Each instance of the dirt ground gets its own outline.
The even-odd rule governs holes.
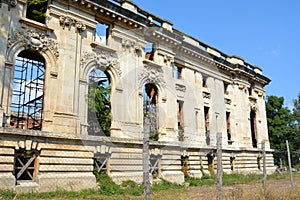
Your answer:
[[[286,200],[300,200],[300,173],[294,178],[294,190],[291,186],[290,179],[286,176],[288,178],[278,179],[268,179],[266,183],[266,190],[264,191],[262,182],[259,182],[251,184],[240,184],[228,186],[223,186],[223,200]],[[169,190],[151,194],[151,199],[155,199],[160,200],[160,199],[167,200],[202,200],[213,200],[218,199],[218,191],[216,186],[201,186],[197,187],[190,187],[185,189],[177,190]]]
[[[294,187],[294,190],[291,189],[291,185],[289,179],[283,179],[279,180],[273,179],[267,181],[266,191],[264,192],[262,183],[250,184],[245,185],[223,186],[223,199],[248,199],[246,200],[257,199],[259,200],[264,199],[300,199],[300,192],[298,182],[298,180]],[[205,200],[214,199],[218,199],[218,192],[217,187],[213,186],[204,186],[200,187],[193,187],[189,188],[186,195],[187,199],[207,199]]]

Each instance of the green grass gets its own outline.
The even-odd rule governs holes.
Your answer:
[[[138,199],[142,198],[143,194],[143,186],[139,185],[134,182],[129,180],[124,182],[120,185],[115,184],[111,179],[106,173],[102,173],[97,175],[97,179],[100,189],[96,190],[89,189],[78,192],[67,191],[60,189],[54,192],[38,193],[17,193],[13,191],[7,190],[0,190],[0,200],[9,199],[77,199]],[[223,185],[225,186],[239,184],[245,184],[260,183],[262,180],[262,174],[223,174]],[[160,183],[153,184],[151,187],[151,193],[160,196],[158,195],[162,194],[166,195],[164,191],[174,193],[174,194],[178,191],[182,192],[186,191],[185,187],[181,185],[173,184],[163,179]],[[216,184],[216,176],[204,176],[200,179],[194,178],[185,178],[186,182],[191,186],[212,186]],[[268,175],[267,179],[286,179],[290,176],[288,173],[282,174],[278,174],[274,174]],[[299,180],[300,174],[295,172],[294,177],[297,180]]]
[[[185,179],[185,182],[189,183],[189,186],[193,187],[196,186],[202,186],[206,185],[207,186],[211,186],[216,184],[216,179],[215,177],[205,178],[198,179],[200,178],[198,178],[189,177]]]
[[[222,177],[222,181],[224,186],[239,184],[243,184],[256,183],[262,180],[262,175],[256,174],[237,174],[239,173],[232,174],[228,174],[224,173]],[[203,176],[201,179],[197,178],[192,178],[190,177],[185,179],[185,181],[189,183],[191,187],[192,186],[205,186],[203,185],[211,186],[216,184],[216,176]]]
[[[153,184],[151,187],[151,192],[156,192],[165,190],[174,189],[179,189],[184,188],[184,186],[176,184],[173,184],[165,180],[161,180],[163,181],[160,183]]]

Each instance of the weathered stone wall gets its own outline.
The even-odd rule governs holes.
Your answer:
[[[99,153],[110,155],[107,165],[107,172],[116,183],[120,184],[124,181],[130,179],[142,184],[142,143],[135,140],[97,137],[75,137],[68,134],[62,134],[32,131],[21,131],[1,128],[1,149],[1,172],[0,180],[4,188],[26,191],[36,191],[40,192],[49,191],[53,191],[59,188],[75,191],[88,188],[97,188],[95,177],[93,173],[94,169],[94,160]],[[181,171],[181,156],[189,156],[189,174],[194,177],[201,177],[203,172],[209,175],[207,154],[215,152],[211,149],[191,147],[189,146],[184,147],[179,145],[169,145],[164,142],[152,142],[150,145],[150,154],[161,155],[159,163],[159,177],[172,182],[179,183],[183,183],[184,177]],[[261,151],[238,151],[224,150],[223,157],[223,171],[229,173],[238,172],[247,173],[252,172],[259,173],[257,158]],[[38,150],[39,152],[35,166],[35,171],[36,175],[34,179],[36,184],[33,186],[24,184],[24,181],[16,182],[15,176],[13,175],[15,150],[22,148],[29,150]],[[267,168],[270,173],[273,169],[273,159],[272,154],[267,153]],[[234,157],[233,169],[231,169],[230,157]],[[213,165],[216,171],[216,158],[214,158]],[[261,163],[261,170],[263,165]]]
[[[161,155],[158,176],[172,182],[183,183],[184,176],[181,170],[181,156],[189,156],[190,173],[194,177],[201,177],[203,172],[208,173],[208,161],[207,154],[214,154],[216,147],[216,132],[222,132],[224,169],[227,173],[240,172],[259,172],[257,161],[262,140],[266,142],[268,170],[273,170],[273,159],[269,143],[264,100],[265,95],[264,86],[270,82],[260,69],[235,56],[230,56],[191,37],[173,28],[171,22],[161,19],[139,8],[130,1],[115,1],[115,4],[108,1],[71,1],[57,0],[49,2],[44,24],[26,18],[26,1],[20,1],[1,4],[0,13],[1,30],[0,35],[0,72],[0,124],[4,127],[0,131],[0,183],[5,188],[29,191],[52,191],[58,188],[73,190],[97,187],[94,171],[94,160],[99,153],[110,155],[107,165],[107,172],[118,184],[129,178],[141,184],[142,176],[143,101],[143,86],[149,83],[154,84],[158,89],[157,108],[158,141],[151,141],[150,147],[152,153]],[[10,124],[14,74],[17,57],[24,49],[45,58],[45,70],[42,131],[32,131],[21,129],[13,129]],[[111,137],[96,137],[88,135],[88,95],[89,73],[96,68],[109,73],[111,92],[110,96],[112,121],[111,128]],[[15,164],[16,151],[23,148],[27,150],[35,150],[39,152],[35,165],[35,172],[32,185],[16,181]],[[96,42],[95,33],[98,22],[108,24],[106,43]],[[177,101],[183,102],[182,113],[182,121],[183,135],[179,136]],[[153,60],[147,59],[144,49],[149,46],[147,42],[153,43]],[[251,134],[250,114],[252,110],[256,113],[255,124],[256,134]],[[227,135],[226,112],[230,112],[230,140]],[[209,108],[208,118],[209,124],[205,121],[204,107]],[[175,66],[181,68],[180,74],[174,74]],[[251,142],[255,135],[257,143],[256,148]],[[224,83],[228,84],[226,92]],[[212,164],[216,165],[215,158]]]

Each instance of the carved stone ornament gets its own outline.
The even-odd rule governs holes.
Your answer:
[[[130,51],[134,50],[135,51],[141,51],[142,49],[138,43],[137,41],[133,41],[126,39],[122,39],[122,43],[121,43],[124,50],[128,49]]]
[[[166,83],[163,76],[163,71],[161,67],[145,65],[144,69],[139,75],[139,81],[144,80],[147,82],[145,83],[154,83],[163,86],[163,87],[166,86]]]
[[[203,98],[210,99],[211,96],[209,92],[204,92],[204,90],[202,94]]]
[[[80,33],[84,32],[86,29],[86,25],[82,22],[74,19],[68,16],[60,16],[59,21],[60,21],[60,25],[64,28],[62,29],[68,28],[68,30],[71,30],[71,27],[74,26],[78,31]]]
[[[32,30],[28,30],[25,32],[20,32],[15,30],[12,35],[8,38],[8,48],[9,48],[14,44],[18,42],[20,42],[25,46],[30,49],[33,49],[37,51],[41,51],[44,52],[48,50],[52,52],[57,59],[59,55],[58,46],[57,42],[53,39],[52,38],[48,38],[45,33],[37,32],[36,32]]]
[[[175,84],[175,89],[178,91],[185,92],[186,90],[186,86],[179,84]]]
[[[0,9],[2,7],[2,3],[6,3],[8,5],[8,9],[9,11],[11,7],[16,7],[17,3],[17,0],[0,0]]]
[[[88,63],[92,61],[96,62],[97,67],[101,69],[101,70],[105,70],[110,66],[115,69],[116,72],[119,77],[122,75],[122,72],[120,68],[120,64],[117,59],[118,58],[114,57],[113,53],[109,53],[104,51],[96,51],[98,52],[93,51],[87,52],[89,51],[84,51],[81,60],[81,64],[82,68],[86,63]]]
[[[256,111],[258,110],[256,102],[252,101],[250,103],[250,107],[251,111],[257,112]]]
[[[225,104],[231,105],[232,101],[231,99],[227,98],[224,99]]]

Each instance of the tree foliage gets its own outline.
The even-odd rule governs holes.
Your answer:
[[[96,83],[92,83],[89,88],[89,94],[88,99],[89,97],[88,106],[88,115],[89,119],[90,131],[97,132],[101,132],[100,134],[101,136],[103,132],[105,136],[110,136],[110,130],[112,117],[111,116],[110,92],[110,87],[106,87],[101,84],[95,87],[94,84]],[[95,129],[95,126],[99,127]],[[96,122],[96,125],[90,125],[95,124]]]
[[[45,23],[45,20],[47,8],[47,0],[26,0],[27,4],[27,10],[26,17],[29,19],[31,19],[41,23]]]
[[[271,148],[278,150],[282,150],[286,149],[285,142],[286,140],[290,138],[291,134],[293,134],[293,117],[291,111],[286,107],[284,107],[284,98],[282,97],[272,96],[268,96],[266,104],[267,116],[267,118],[269,133]]]
[[[298,99],[294,100],[294,108],[291,112],[288,108],[284,106],[284,98],[275,96],[268,96],[266,103],[267,118],[269,134],[271,148],[275,150],[274,159],[275,157],[275,163],[279,163],[278,158],[281,157],[286,156],[286,141],[288,139],[293,163],[299,162],[298,161],[300,153],[300,127],[299,129],[300,121],[300,93]]]

